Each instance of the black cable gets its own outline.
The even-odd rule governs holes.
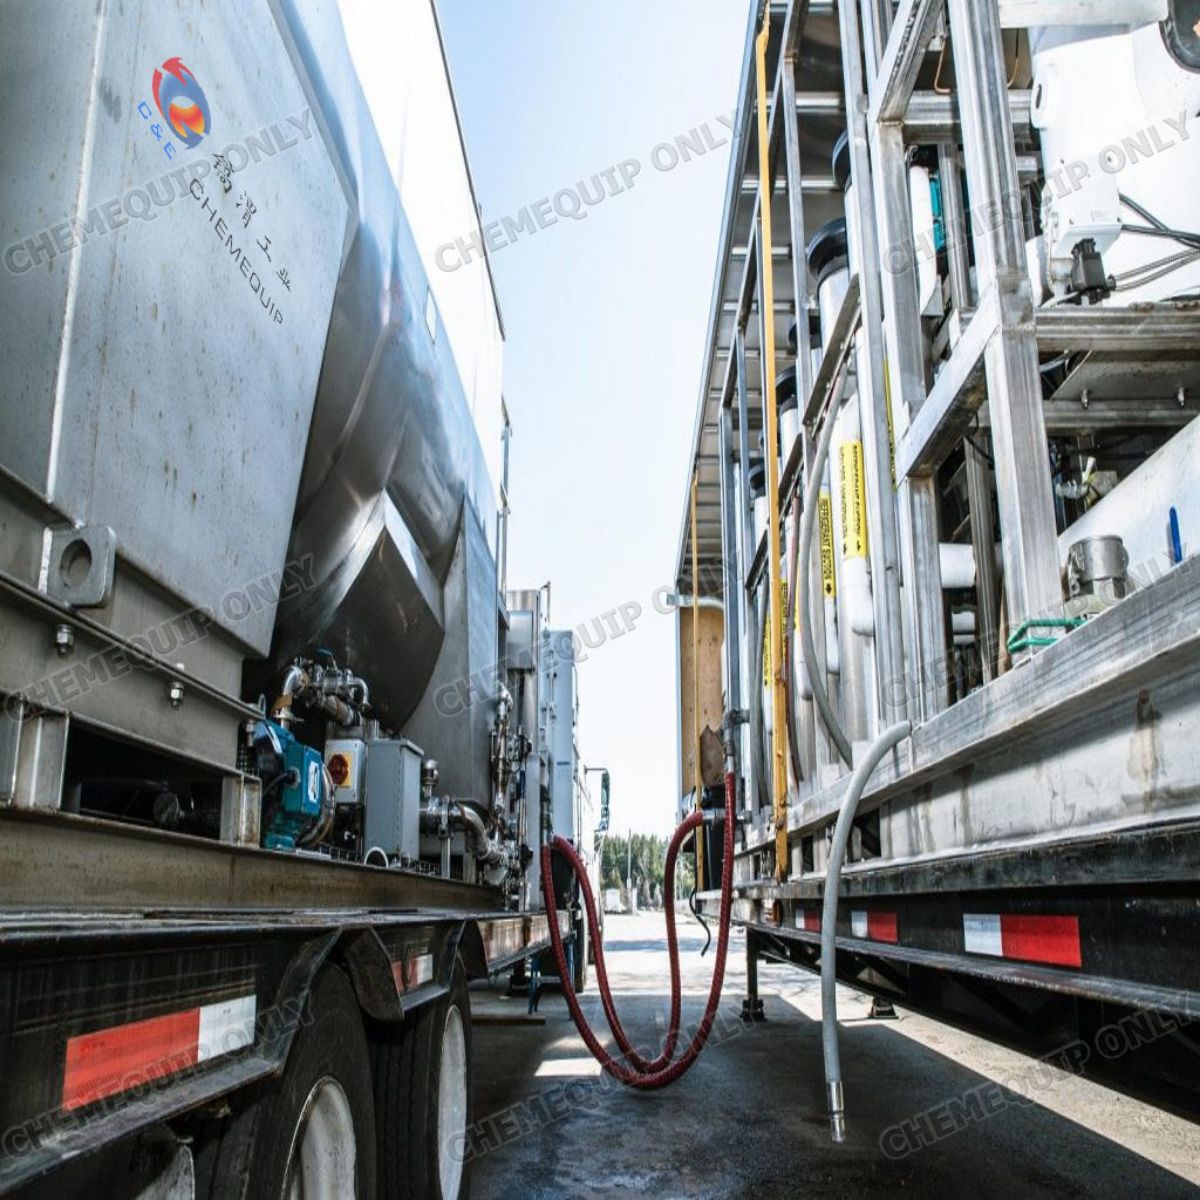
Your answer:
[[[260,798],[260,804],[267,799],[271,792],[282,785],[294,786],[300,782],[299,771],[293,767],[282,772],[263,789]],[[265,811],[262,819],[261,832],[264,836],[268,833],[276,815],[279,809],[279,801],[273,799]]]
[[[698,886],[695,881],[689,899],[689,907],[694,917],[701,925],[705,932],[706,938],[706,942],[700,953],[701,957],[705,955],[711,944],[711,933],[708,926],[700,912],[696,906],[695,901]]]
[[[1146,208],[1123,193],[1119,193],[1120,202],[1148,222],[1150,227],[1124,225],[1122,231],[1144,236],[1158,237],[1176,241],[1182,244],[1200,248],[1200,233],[1176,230],[1169,227]]]
[[[964,438],[988,464],[994,471],[995,467],[995,461],[993,456],[971,436],[968,433]]]
[[[1176,241],[1181,244],[1200,249],[1200,235],[1166,228],[1136,226],[1132,225],[1124,225],[1121,232]]]
[[[1119,198],[1122,203],[1140,216],[1152,226],[1162,230],[1167,228],[1165,224],[1142,206],[1123,193],[1119,193]]]
[[[979,422],[979,416],[977,412],[973,415],[973,423],[970,431],[964,435],[964,439],[972,446],[981,457],[985,459],[991,468],[995,471],[995,461],[993,455],[986,449],[974,440],[971,434],[981,432]]]

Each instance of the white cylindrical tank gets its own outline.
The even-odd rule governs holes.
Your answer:
[[[1196,233],[1200,228],[1200,58],[1194,51],[1200,40],[1191,28],[1178,33],[1165,22],[1133,28],[1117,26],[1050,26],[1030,29],[1033,72],[1032,122],[1040,133],[1046,184],[1043,195],[1043,222],[1051,285],[1059,296],[1068,293],[1072,251],[1083,239],[1092,238],[1103,260],[1105,274],[1117,278],[1118,289],[1104,303],[1114,305],[1166,299],[1200,287],[1200,254],[1187,258],[1188,246],[1167,238],[1123,232],[1125,226],[1147,226],[1149,222],[1121,200],[1123,195],[1141,206],[1170,229]],[[1152,279],[1153,265],[1175,258],[1173,268]]]

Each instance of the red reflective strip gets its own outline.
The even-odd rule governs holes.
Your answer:
[[[1081,967],[1081,948],[1078,917],[1072,916],[1035,916],[1002,914],[1000,919],[1003,956],[1037,962],[1077,967]]]
[[[402,992],[406,989],[405,978],[405,964],[403,960],[398,960],[392,962],[392,972],[394,981],[398,992]]]
[[[868,936],[871,940],[895,943],[899,943],[897,914],[893,912],[868,912]]]
[[[71,1038],[67,1041],[64,1075],[62,1109],[71,1110],[195,1065],[198,1059],[200,1010],[196,1008]]]

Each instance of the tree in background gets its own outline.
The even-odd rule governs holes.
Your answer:
[[[637,890],[640,907],[647,907],[653,898],[661,897],[666,900],[663,892],[665,861],[668,839],[654,835],[634,833],[631,838],[610,832],[604,842],[600,873],[603,888],[620,888],[623,901],[628,908],[628,897],[625,892],[627,866],[631,871],[633,886]],[[679,856],[676,866],[676,898],[685,898],[693,887],[694,875],[692,856],[686,851]]]

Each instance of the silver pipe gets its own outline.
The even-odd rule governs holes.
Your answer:
[[[889,728],[872,744],[851,776],[845,800],[838,817],[830,850],[824,890],[821,929],[821,971],[822,1037],[831,1126],[832,1140],[839,1143],[845,1140],[845,1122],[836,1008],[836,924],[841,870],[852,827],[865,786],[877,765],[890,750],[911,733],[911,723],[904,721]]]
[[[307,673],[299,665],[292,665],[285,675],[281,690],[281,696],[294,697],[299,686],[307,682]]]
[[[451,816],[459,819],[469,832],[475,845],[475,858],[490,865],[498,865],[502,859],[501,852],[490,841],[484,820],[473,808],[461,803],[457,803],[451,806]]]

